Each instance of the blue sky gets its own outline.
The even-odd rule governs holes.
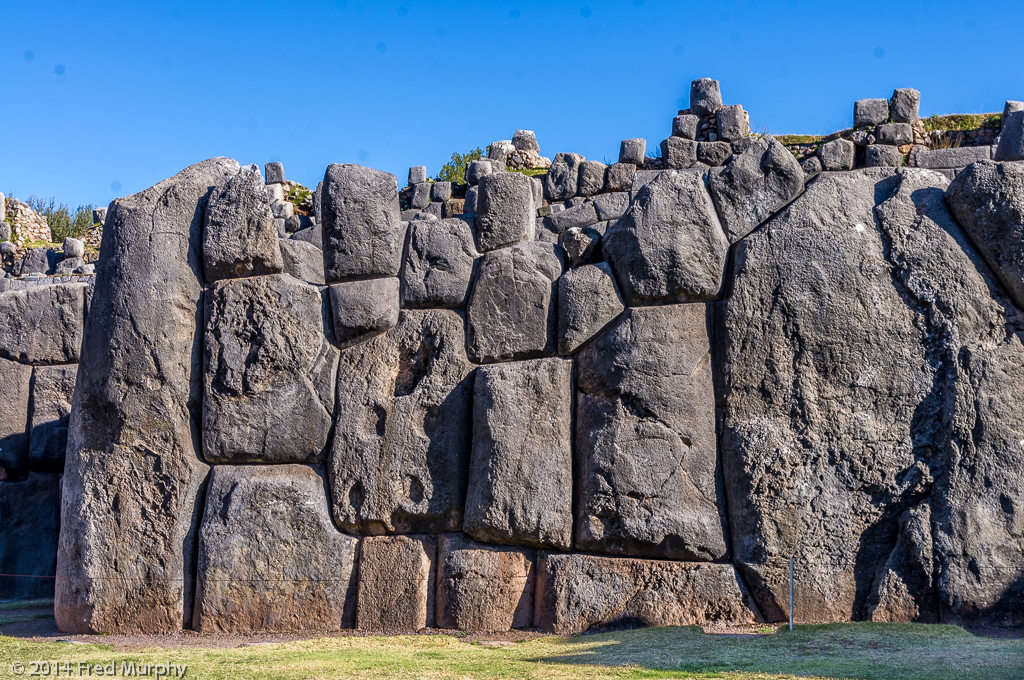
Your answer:
[[[282,160],[288,177],[314,187],[330,162],[355,162],[393,172],[404,182],[407,166],[425,164],[433,176],[451,154],[510,137],[517,128],[535,129],[544,156],[570,150],[598,160],[616,159],[620,139],[641,136],[653,146],[670,133],[672,116],[687,105],[689,81],[706,75],[721,80],[724,102],[744,104],[754,129],[779,133],[828,133],[850,125],[854,99],[888,96],[895,86],[922,90],[922,114],[999,111],[1006,99],[1024,99],[1024,68],[1020,68],[1024,2],[874,2],[599,0],[533,2],[529,0],[272,2],[248,1],[92,2],[4,2],[0,14],[0,81],[3,89],[0,191],[56,197],[58,201],[104,205],[117,196],[139,191],[199,160],[225,154],[248,164]]]

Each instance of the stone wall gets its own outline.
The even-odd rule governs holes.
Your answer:
[[[355,165],[330,165],[299,222],[279,163],[264,169],[213,158],[110,206],[84,337],[67,445],[55,603],[58,626],[68,632],[322,630],[414,631],[429,627],[484,631],[532,627],[569,634],[606,626],[773,622],[786,617],[789,558],[796,563],[796,608],[799,621],[922,621],[1021,625],[1024,600],[1024,534],[1017,520],[1024,497],[1024,420],[1018,407],[1024,392],[1024,181],[1021,116],[1009,116],[996,151],[970,161],[954,180],[923,165],[959,167],[967,158],[915,153],[918,167],[906,166],[903,146],[904,127],[916,140],[917,97],[905,90],[854,109],[866,143],[823,144],[808,165],[770,136],[752,134],[742,106],[724,106],[717,81],[701,79],[653,158],[640,138],[622,141],[618,162],[607,166],[568,152],[542,158],[534,133],[520,131],[468,167],[466,186],[428,181],[424,167],[412,167],[406,189],[390,174]],[[542,178],[508,170],[548,165]]]

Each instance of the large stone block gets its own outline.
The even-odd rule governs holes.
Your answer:
[[[193,626],[200,632],[249,633],[263,631],[330,630],[353,627],[355,622],[357,538],[341,534],[333,524],[327,504],[326,482],[319,468],[300,465],[269,466],[217,466],[211,474],[199,537],[196,601]]]
[[[579,177],[579,169],[584,158],[578,154],[568,153],[558,153],[550,166],[544,180],[544,195],[550,201],[563,201],[573,197],[578,189]]]
[[[584,228],[596,224],[599,220],[594,202],[589,200],[567,209],[551,214],[545,221],[548,227],[557,234],[572,228]]]
[[[0,293],[0,318],[3,322],[0,326],[0,358],[36,365],[77,363],[82,342],[88,284],[61,284],[31,287],[23,290]]]
[[[604,251],[616,274],[624,296],[631,306],[656,301],[690,301],[715,299],[721,292],[729,244],[723,232],[710,195],[705,188],[702,174],[692,171],[666,171],[639,190],[633,203],[620,220],[610,226],[603,240]]]
[[[476,249],[471,219],[451,218],[439,221],[413,223],[409,229],[409,241],[402,276],[403,305],[407,307],[441,307],[460,308],[464,306],[467,299],[475,262],[479,255]]]
[[[901,167],[904,163],[904,157],[897,146],[876,144],[867,145],[866,151],[865,162],[866,167]]]
[[[888,122],[890,115],[888,99],[865,99],[856,101],[854,105],[854,127],[858,128],[874,126]]]
[[[630,199],[628,191],[615,191],[602,194],[594,199],[593,204],[599,221],[603,221],[616,220],[622,216],[628,208],[630,203]]]
[[[466,178],[469,185],[473,186],[477,185],[482,177],[492,173],[492,164],[487,160],[476,160],[471,162],[467,165],[466,174]]]
[[[855,146],[853,142],[845,139],[836,139],[822,145],[818,152],[818,154],[824,171],[841,171],[852,170],[854,166],[855,150]]]
[[[192,564],[200,509],[196,499],[208,471],[197,450],[203,370],[199,326],[202,310],[202,225],[207,199],[240,170],[237,161],[221,158],[201,162],[143,192],[114,201],[107,216],[94,291],[86,324],[69,433],[63,488],[55,611],[58,628],[67,632],[161,632],[179,630],[192,620],[193,585],[185,569]]]
[[[330,463],[332,507],[336,522],[343,530],[363,534],[457,531],[461,529],[470,451],[473,368],[466,358],[462,315],[445,310],[403,311],[395,329],[343,351],[338,372],[338,406]]]
[[[642,138],[634,138],[625,140],[620,143],[620,149],[618,161],[619,164],[630,164],[636,166],[642,166],[645,160],[646,148],[646,141]]]
[[[632,187],[635,174],[637,170],[636,165],[628,163],[614,163],[608,167],[606,175],[606,187],[608,191],[615,192],[628,192]]]
[[[709,183],[709,188],[729,242],[734,243],[743,238],[802,191],[804,184],[804,172],[794,156],[774,138],[763,137],[733,160],[723,171],[712,176]]]
[[[229,278],[280,273],[284,269],[276,225],[262,177],[256,164],[245,167],[229,181],[225,187],[210,199],[206,212],[203,233],[203,254],[205,279],[209,282]]]
[[[559,247],[551,243],[533,242],[487,253],[481,260],[477,277],[467,307],[467,350],[471,360],[478,363],[534,358],[555,353],[555,345],[557,281],[563,270],[562,256]]]
[[[689,108],[691,112],[699,116],[707,116],[716,113],[722,106],[722,99],[719,82],[710,78],[701,78],[691,81],[689,103]]]
[[[890,110],[892,119],[894,123],[901,123],[912,124],[919,120],[919,108],[921,95],[920,92],[912,88],[895,89],[889,103]]]
[[[32,383],[32,396],[29,418],[30,436],[28,458],[28,467],[35,471],[62,472],[64,467],[68,428],[77,373],[77,365],[38,367],[33,370]]]
[[[367,631],[390,633],[410,633],[434,626],[435,618],[436,542],[431,536],[403,536],[369,537],[362,540],[359,570],[357,616],[356,628]]]
[[[28,422],[31,392],[32,367],[0,358],[0,406],[0,468],[21,472],[27,468],[29,436],[26,426]]]
[[[875,133],[876,143],[880,144],[898,146],[912,144],[914,140],[913,129],[910,123],[889,123],[877,126]]]
[[[436,613],[438,627],[475,632],[499,632],[532,627],[533,621],[536,552],[531,549],[521,549],[483,545],[467,539],[460,534],[443,534],[438,537]]]
[[[473,447],[466,504],[465,531],[480,541],[568,550],[572,540],[572,496],[566,491],[572,487],[572,363],[564,359],[548,358],[478,368],[475,384],[473,412]]]
[[[750,133],[748,117],[742,106],[737,104],[723,107],[716,112],[716,119],[718,135],[719,139],[729,142],[741,139]]]
[[[313,462],[323,456],[332,422],[337,351],[330,345],[326,304],[320,289],[285,274],[220,281],[207,293],[204,358],[203,453],[208,463],[292,463]]]
[[[352,346],[393,328],[398,322],[400,303],[400,283],[398,278],[379,278],[332,284],[329,291],[331,312],[335,343],[341,348]]]
[[[607,166],[603,163],[599,161],[585,161],[580,164],[578,179],[578,188],[576,194],[580,196],[591,196],[601,192],[604,189]]]
[[[954,169],[963,168],[977,161],[991,159],[992,146],[980,146],[976,147],[964,147],[948,149],[920,150],[913,154],[915,167],[934,169],[943,169],[950,168]]]
[[[697,133],[700,120],[699,116],[688,114],[676,116],[673,120],[672,136],[682,137],[686,139],[695,140]]]
[[[601,262],[591,265],[584,265],[565,273],[559,281],[558,324],[558,350],[560,355],[571,355],[614,320],[625,308],[611,269],[607,263]]]
[[[532,240],[534,236],[536,212],[532,187],[529,178],[522,174],[503,172],[484,176],[480,180],[476,211],[476,219],[477,243],[480,251],[484,252]]]
[[[712,167],[726,166],[733,156],[732,144],[722,141],[714,141],[712,142],[697,142],[696,155],[698,161]]]
[[[722,560],[728,553],[724,532],[724,500],[717,468],[714,398],[705,304],[630,308],[614,326],[581,351],[577,360],[576,480],[577,512],[575,547],[579,550],[643,557],[698,561]]]
[[[1017,161],[1024,160],[1024,111],[1013,111],[1004,118],[998,144],[993,157],[995,161]]]
[[[325,278],[328,283],[339,282],[349,278],[398,276],[405,236],[400,216],[396,177],[391,174],[351,164],[331,164],[325,174],[321,199],[323,220],[318,220],[318,226],[322,226]]]
[[[669,137],[661,142],[661,149],[663,162],[665,167],[671,169],[685,169],[690,167],[697,162],[697,153],[698,143],[681,137]]]
[[[318,245],[298,239],[279,239],[279,245],[282,257],[283,267],[282,271],[301,281],[316,285],[325,285],[323,266],[323,258],[322,251]],[[315,243],[321,243],[318,239]]]
[[[60,475],[30,472],[23,481],[0,481],[0,574],[0,600],[41,599],[53,597],[57,546],[60,526]]]
[[[516,130],[511,141],[516,150],[520,151],[537,153],[541,152],[534,132],[530,130]]]
[[[756,608],[732,564],[705,564],[567,554],[541,553],[538,559],[534,625],[554,634],[571,635],[594,629],[651,626],[678,626],[716,624],[750,624],[758,620]]]

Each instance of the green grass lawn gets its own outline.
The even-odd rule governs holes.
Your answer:
[[[557,678],[561,679],[648,678],[843,678],[955,680],[982,678],[991,680],[1024,678],[1024,640],[980,637],[953,626],[857,623],[797,627],[793,632],[783,629],[775,634],[752,636],[709,635],[694,627],[635,630],[567,638],[543,637],[502,646],[490,646],[464,641],[455,636],[341,637],[248,647],[118,650],[102,645],[75,645],[53,642],[41,643],[0,636],[0,677],[13,677],[12,664],[40,659],[97,663],[125,661],[187,665],[189,678],[452,678]]]

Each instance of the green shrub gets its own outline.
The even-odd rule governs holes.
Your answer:
[[[32,209],[46,219],[51,231],[53,242],[57,243],[61,242],[66,238],[80,238],[83,234],[94,226],[93,218],[93,205],[79,205],[73,213],[67,205],[63,203],[57,204],[54,197],[46,199],[39,198],[33,195],[25,201]]]
[[[297,207],[301,207],[313,193],[312,191],[307,188],[300,185],[295,185],[290,190],[285,199]]]
[[[447,181],[458,185],[466,184],[466,170],[469,163],[482,157],[482,150],[478,147],[465,154],[461,154],[456,152],[451,155],[451,160],[443,165],[436,178],[437,181]]]

